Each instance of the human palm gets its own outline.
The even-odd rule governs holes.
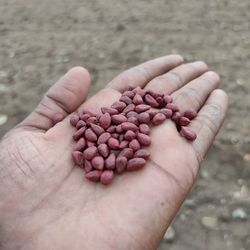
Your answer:
[[[161,238],[193,184],[201,162],[223,121],[227,107],[227,96],[222,90],[216,90],[220,81],[216,73],[207,71],[206,63],[198,62],[183,64],[183,59],[177,55],[171,55],[152,60],[124,72],[114,79],[102,90],[86,101],[85,100],[90,82],[89,74],[85,69],[78,67],[72,69],[50,89],[36,109],[21,123],[5,135],[0,144],[0,180],[0,219],[1,223],[0,238],[0,249],[73,249],[155,249],[160,242]],[[129,85],[140,86],[160,93],[171,94],[182,112],[190,107],[199,110],[198,116],[190,125],[198,135],[196,141],[191,143],[180,137],[173,122],[169,119],[161,125],[153,128],[151,134],[152,143],[150,147],[151,156],[144,168],[138,171],[117,176],[108,187],[85,180],[83,171],[74,165],[71,156],[73,127],[69,123],[69,114],[75,111],[82,105],[100,111],[100,107],[109,106],[120,97],[120,93]],[[55,124],[53,120],[59,113],[64,120]]]

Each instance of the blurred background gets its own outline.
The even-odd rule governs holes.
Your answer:
[[[72,1],[60,0],[0,0],[0,137],[20,121],[34,108],[48,88],[72,66],[81,65],[88,68],[94,79],[90,95],[96,92],[121,71],[149,59],[171,53],[181,53],[187,61],[194,60],[203,60],[208,63],[211,70],[215,70],[220,74],[222,81],[221,87],[230,94],[230,108],[225,122],[201,170],[198,181],[165,236],[159,248],[161,250],[213,250],[250,250],[250,81],[250,0],[206,0],[201,1],[189,0],[122,1],[112,0],[99,1],[76,0]]]

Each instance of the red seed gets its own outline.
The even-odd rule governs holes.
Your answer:
[[[115,169],[115,165],[116,157],[114,153],[111,153],[105,160],[105,168],[108,169]]]
[[[143,104],[144,102],[142,97],[138,94],[136,94],[133,99],[133,103],[136,105]]]
[[[104,113],[106,114],[102,114],[99,119],[100,126],[104,129],[107,129],[111,124],[111,117],[109,113]]]
[[[72,153],[72,157],[75,164],[79,166],[82,166],[83,162],[84,161],[82,152],[77,151],[73,151]]]
[[[84,162],[84,169],[87,174],[89,172],[93,169],[91,164],[90,161],[86,160]]]
[[[181,126],[185,126],[189,125],[190,121],[188,118],[183,116],[182,118],[181,116],[178,122],[179,125]]]
[[[133,149],[129,148],[125,148],[122,150],[121,151],[118,156],[121,157],[127,157],[125,158],[129,159],[133,157]]]
[[[156,98],[157,103],[159,104],[159,108],[161,108],[165,106],[165,102],[163,98],[163,97],[160,96]]]
[[[77,143],[73,146],[73,151],[83,151],[84,150],[86,146],[86,142],[85,138],[80,138]]]
[[[146,160],[142,158],[132,158],[134,159],[130,159],[127,164],[127,171],[132,171],[137,170],[141,168],[146,164]]]
[[[78,141],[83,135],[86,129],[85,125],[84,127],[81,128],[74,133],[73,138],[75,141]]]
[[[176,105],[172,103],[168,103],[166,106],[167,109],[170,109],[174,112],[178,112],[179,110],[179,109]]]
[[[150,121],[150,114],[149,116],[148,112],[143,112],[139,114],[138,117],[138,121],[141,123],[149,123]]]
[[[52,119],[53,125],[54,125],[62,121],[64,118],[63,114],[59,113],[55,113],[52,117]]]
[[[137,138],[140,144],[146,146],[147,146],[151,144],[151,140],[149,136],[147,135],[142,133],[138,133],[137,136]]]
[[[97,152],[97,148],[96,146],[92,146],[86,149],[85,150],[83,153],[83,155],[84,159],[91,160],[95,155],[96,157]]]
[[[89,117],[86,122],[88,125],[95,124],[97,123],[97,117]]]
[[[121,122],[126,122],[127,120],[127,119],[124,115],[120,114],[116,115],[113,115],[111,118],[113,123],[117,125],[123,123]]]
[[[160,112],[157,110],[156,110],[151,109],[146,112],[150,115],[150,119],[154,119],[152,118],[158,113]]]
[[[168,104],[168,103],[172,103],[173,102],[173,98],[169,95],[165,95],[163,98],[165,103]]]
[[[124,140],[120,142],[119,148],[122,149],[126,148],[128,146],[129,142],[125,140]]]
[[[103,132],[104,134],[104,129],[100,126],[92,123],[91,125],[90,123],[91,128],[97,136],[100,136]]]
[[[123,172],[126,168],[127,162],[127,158],[122,156],[118,156],[116,160],[116,170],[118,174],[119,172],[119,174]]]
[[[100,155],[106,158],[109,154],[109,149],[107,145],[108,144],[101,144],[97,146],[98,150],[98,151]]]
[[[115,129],[116,132],[121,134],[123,131],[121,124],[120,124],[116,126],[116,131]]]
[[[127,118],[132,117],[137,117],[138,115],[138,113],[134,111],[131,111],[126,114]]]
[[[76,126],[77,122],[78,124],[79,119],[80,119],[78,115],[74,113],[74,115],[73,113],[70,117],[70,123],[72,126]]]
[[[137,139],[133,139],[129,144],[129,148],[131,148],[134,152],[140,149],[141,145],[140,147],[140,144]]]
[[[88,114],[80,114],[80,119],[84,121],[85,123],[89,117],[90,119],[90,115]]]
[[[119,141],[117,139],[110,137],[112,138],[109,138],[108,142],[108,146],[112,149],[119,149]]]
[[[175,112],[172,116],[171,120],[172,119],[175,123],[179,123],[178,122],[181,116],[180,112]]]
[[[88,141],[92,141],[93,142],[97,141],[97,136],[93,131],[91,128],[88,128],[85,132],[85,137]]]
[[[82,121],[84,120],[79,120],[76,125],[76,128],[79,129],[82,127],[86,126],[86,122]]]
[[[129,97],[129,98],[133,98],[135,95],[135,93],[133,91],[129,90],[126,91],[122,94]]]
[[[131,117],[129,117],[127,121],[136,125],[137,127],[139,124],[139,122],[137,117],[133,116]]]
[[[111,136],[111,134],[107,132],[104,132],[104,133],[100,135],[97,141],[97,143],[98,145],[104,143],[106,143],[109,139]]]
[[[130,122],[125,122],[121,124],[122,129],[125,131],[131,130],[135,132],[136,131],[138,130],[138,127],[134,124]]]
[[[100,156],[95,156],[91,161],[91,163],[92,167],[96,169],[97,170],[103,170],[104,166],[104,159]]]
[[[129,130],[125,133],[124,138],[129,141],[130,141],[136,138],[136,135],[133,131]]]
[[[158,113],[153,117],[152,122],[153,125],[158,125],[162,123],[166,120],[166,116],[163,114],[159,112],[160,113]]]
[[[159,105],[157,101],[156,101],[154,97],[149,94],[146,94],[144,98],[146,103],[150,105],[151,107],[155,108],[159,107]]]
[[[135,158],[141,158],[148,159],[150,157],[150,153],[149,150],[145,149],[141,149],[137,151],[136,151],[134,155]]]
[[[133,104],[129,104],[123,111],[124,114],[126,114],[134,110],[135,109],[135,105]]]
[[[105,130],[110,133],[114,133],[116,130],[116,126],[115,125],[111,125],[108,129]]]
[[[183,126],[184,127],[181,127],[180,135],[184,137],[188,140],[190,141],[194,141],[195,140],[197,136],[196,134],[191,128]]]
[[[148,125],[146,124],[140,124],[139,127],[140,132],[144,134],[148,134],[146,135],[150,134],[150,129]]]
[[[138,105],[135,107],[135,111],[139,113],[146,111],[150,109],[150,106],[145,104],[139,104],[141,105]]]
[[[103,114],[108,113],[111,115],[114,115],[119,113],[120,112],[116,109],[107,107],[102,107],[101,110]]]
[[[99,182],[100,180],[100,176],[101,178],[102,171],[94,170],[95,171],[91,171],[85,174],[85,177],[89,180],[93,181],[94,182]]]
[[[131,98],[127,97],[129,96],[123,95],[122,95],[120,99],[120,101],[121,101],[128,105],[131,104],[132,104],[132,102]]]
[[[184,113],[184,116],[190,119],[191,120],[193,120],[197,115],[197,114],[196,110],[192,109],[188,109],[190,110],[186,110]]]
[[[167,119],[171,118],[173,114],[173,111],[170,109],[162,108],[164,109],[162,109],[159,111],[165,115]]]
[[[111,109],[112,108],[116,109],[120,112],[124,111],[123,110],[126,106],[127,105],[123,102],[119,101],[115,102],[111,105]]]
[[[100,182],[104,185],[109,185],[112,181],[114,177],[114,172],[111,170],[107,170],[103,171],[100,178]]]

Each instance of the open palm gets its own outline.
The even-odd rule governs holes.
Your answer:
[[[227,108],[227,96],[222,90],[218,90],[219,78],[215,72],[209,72],[205,63],[197,62],[183,64],[183,58],[177,55],[171,55],[149,61],[124,72],[114,79],[102,90],[84,102],[90,83],[90,77],[85,69],[78,67],[72,69],[50,89],[36,109],[21,123],[4,136],[0,144],[0,222],[0,249],[43,249],[146,249],[155,249],[160,242],[161,238],[194,182],[201,162],[221,125]],[[199,111],[197,118],[190,125],[198,135],[196,142],[190,143],[180,137],[173,122],[168,120],[151,131],[152,143],[150,147],[151,158],[142,170],[117,176],[109,187],[85,180],[83,171],[74,165],[71,156],[73,127],[69,125],[69,115],[83,105],[94,109],[99,113],[102,106],[109,106],[120,97],[120,93],[129,85],[139,86],[166,94],[171,94],[182,112],[190,107]],[[53,117],[58,113],[65,118],[54,126]]]

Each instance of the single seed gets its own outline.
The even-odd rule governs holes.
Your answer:
[[[129,130],[125,133],[124,138],[128,141],[130,141],[136,138],[136,136],[135,132],[134,132],[130,130]]]
[[[118,133],[122,133],[123,131],[123,129],[121,124],[120,124],[116,126],[116,130],[114,130]]]
[[[119,174],[123,172],[124,172],[124,171],[126,168],[127,162],[127,158],[122,156],[118,156],[116,160],[116,170],[118,174],[119,172]]]
[[[107,107],[102,107],[101,110],[103,114],[108,113],[111,115],[114,115],[119,113],[120,112],[116,109]]]
[[[83,151],[84,150],[86,146],[86,142],[85,138],[82,137],[82,139],[81,137],[73,147],[73,151]]]
[[[129,117],[127,121],[136,125],[137,127],[139,124],[139,122],[137,117],[133,116],[131,117]]]
[[[110,133],[114,133],[116,130],[116,126],[115,125],[111,125],[108,129],[105,130]]]
[[[91,160],[92,160],[93,157],[96,156],[97,152],[97,148],[96,146],[92,146],[86,149],[85,150],[83,153],[83,155],[84,159]]]
[[[115,102],[111,105],[111,109],[112,108],[116,109],[120,112],[124,111],[123,110],[126,106],[127,105],[123,102],[119,101]]]
[[[99,144],[97,148],[99,153],[99,154],[106,158],[109,154],[109,149],[107,145],[108,144],[100,144],[100,146]]]
[[[132,91],[128,90],[123,93],[123,95],[130,97],[128,98],[133,98],[135,95],[136,94]]]
[[[130,122],[125,122],[121,124],[122,129],[125,131],[131,130],[135,132],[136,131],[138,130],[138,127],[134,124]]]
[[[121,150],[118,156],[121,157],[126,157],[127,159],[131,159],[133,156],[133,149],[129,148],[123,148],[125,149]]]
[[[136,94],[133,99],[133,103],[136,105],[143,104],[144,102],[142,97],[138,94]]]
[[[114,177],[114,172],[111,170],[106,170],[101,173],[100,182],[104,185],[109,185],[112,181]]]
[[[91,128],[88,128],[85,132],[85,137],[88,141],[92,141],[93,142],[97,141],[97,136],[93,131]]]
[[[91,171],[85,174],[85,177],[89,180],[93,182],[99,182],[100,180],[100,176],[101,178],[102,171],[94,170],[95,171]]]
[[[141,133],[138,133],[137,135],[137,139],[141,145],[145,146],[149,146],[151,144],[151,140],[149,136],[145,134]]]
[[[179,110],[179,108],[173,103],[167,103],[166,108],[169,109],[170,109],[174,112],[178,112]]]
[[[91,125],[90,123],[91,128],[97,136],[100,136],[103,132],[104,134],[104,129],[100,126],[92,123]]]
[[[131,104],[132,104],[132,102],[131,98],[125,95],[122,95],[120,99],[120,101],[121,101],[128,105]]]
[[[119,149],[119,141],[117,139],[110,137],[112,138],[109,138],[108,142],[108,146],[112,149]]]
[[[77,114],[72,114],[70,117],[70,123],[72,126],[76,126],[76,125],[78,122],[80,118]]]
[[[141,149],[137,151],[136,151],[134,155],[135,158],[141,158],[148,159],[150,156],[150,151],[146,149]]]
[[[105,168],[108,169],[115,169],[115,165],[116,157],[114,153],[111,153],[105,160]]]
[[[126,122],[127,120],[127,119],[124,115],[120,114],[116,115],[113,115],[111,118],[113,123],[117,125],[123,123],[121,122]]]
[[[138,115],[138,119],[139,123],[149,123],[150,121],[150,114],[149,116],[148,112],[143,112]]]
[[[180,112],[175,112],[172,116],[171,120],[172,119],[175,123],[179,123],[178,122],[181,116]]]
[[[98,146],[99,145],[103,143],[106,143],[109,139],[111,136],[111,134],[107,132],[104,132],[104,133],[100,135],[97,141]]]
[[[184,137],[188,140],[190,141],[194,141],[195,140],[197,136],[196,134],[191,128],[183,126],[184,127],[181,127],[180,135]]]
[[[157,101],[156,101],[154,97],[149,94],[146,94],[144,98],[146,103],[150,105],[151,107],[155,108],[159,107],[159,105]]]
[[[124,114],[126,114],[134,110],[135,108],[135,104],[130,104],[126,107],[125,108],[123,111]]]
[[[134,152],[140,149],[141,145],[140,147],[140,144],[137,139],[132,139],[134,140],[130,141],[129,145],[129,149],[130,147]]]
[[[137,117],[138,115],[138,113],[134,111],[131,111],[127,113],[126,116],[127,118],[132,117]]]
[[[168,103],[172,103],[173,102],[173,98],[169,95],[165,95],[163,98],[165,103],[168,104]]]
[[[86,122],[89,117],[90,119],[90,115],[88,114],[80,114],[79,117],[80,115],[80,119]]]
[[[79,166],[82,166],[83,162],[84,161],[82,152],[78,151],[73,151],[72,153],[72,157],[75,164]]]
[[[129,171],[133,171],[137,170],[141,168],[146,164],[146,160],[142,158],[132,158],[134,159],[130,159],[127,164],[127,170]]]
[[[141,105],[138,105],[135,107],[135,111],[139,113],[146,111],[150,109],[150,106],[145,104],[139,104]]]
[[[192,109],[188,109],[190,110],[186,110],[184,113],[184,117],[186,117],[190,119],[191,120],[193,120],[197,115],[197,114],[196,110]]]
[[[173,111],[170,109],[164,108],[159,111],[165,115],[167,119],[171,118],[173,114]]]
[[[181,126],[185,126],[189,125],[190,121],[187,117],[182,116],[182,118],[181,116],[178,122],[179,125]]]
[[[140,124],[139,127],[139,131],[144,134],[149,135],[150,133],[150,129],[148,125],[146,124]]]
[[[119,148],[122,149],[126,148],[128,146],[129,142],[125,140],[124,140],[120,142]]]
[[[83,135],[86,129],[86,126],[85,126],[83,127],[82,127],[74,133],[73,138],[75,141],[78,141]]]
[[[95,117],[89,117],[86,122],[86,124],[91,125],[92,124],[96,124],[97,122],[97,118]]]
[[[160,113],[158,113],[153,117],[152,122],[153,125],[158,125],[162,123],[166,120],[166,116],[163,114],[159,112]]]
[[[104,159],[100,156],[96,156],[91,160],[91,164],[93,167],[94,168],[97,170],[103,170],[104,166]]]
[[[111,124],[111,117],[109,113],[105,113],[101,115],[99,119],[99,123],[100,125],[103,129],[107,129]]]
[[[76,128],[79,129],[82,127],[86,126],[86,122],[82,121],[84,120],[79,120],[76,125]]]

